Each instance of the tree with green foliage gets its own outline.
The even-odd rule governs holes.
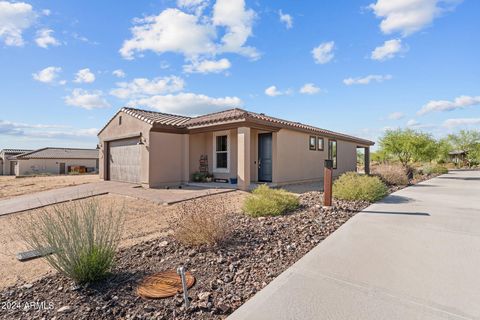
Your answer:
[[[388,130],[379,141],[380,149],[384,152],[391,155],[399,160],[404,167],[408,168],[409,163],[413,161],[430,161],[436,158],[438,149],[437,142],[428,134],[415,131],[411,129],[398,129],[394,130]]]
[[[453,148],[453,149],[449,151],[455,150],[466,151],[466,159],[469,166],[477,165],[480,164],[480,131],[474,130],[462,130],[456,134],[452,134],[448,135],[447,140]]]

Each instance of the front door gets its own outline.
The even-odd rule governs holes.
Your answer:
[[[272,180],[272,133],[263,133],[258,135],[258,181],[265,182],[271,182]]]
[[[59,163],[59,174],[63,174],[67,173],[65,171],[65,163]]]

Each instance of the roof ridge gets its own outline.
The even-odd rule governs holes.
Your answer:
[[[173,116],[186,118],[190,119],[193,118],[185,115],[184,115],[169,113],[157,111],[143,109],[130,107],[123,107],[119,110],[121,111],[124,109],[128,110],[145,112],[159,114],[170,116]]]

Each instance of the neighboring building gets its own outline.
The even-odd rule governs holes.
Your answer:
[[[323,177],[325,159],[330,158],[334,160],[335,176],[347,171],[356,171],[357,155],[357,148],[364,148],[368,173],[369,149],[374,143],[371,141],[295,122],[280,119],[240,109],[235,109],[194,117],[189,117],[142,110],[131,108],[121,108],[99,133],[100,159],[100,177],[105,180],[123,181],[143,184],[150,187],[158,187],[189,182],[192,178],[192,174],[205,166],[205,155],[208,160],[208,171],[218,179],[236,179],[240,189],[248,189],[251,182],[270,182],[276,185],[304,182],[320,181]]]
[[[454,150],[450,152],[449,151],[450,161],[458,165],[462,164],[462,165],[466,164],[467,155],[467,151],[463,150]]]
[[[85,169],[86,172],[98,172],[99,164],[98,156],[99,152],[97,149],[58,148],[48,147],[19,154],[10,158],[11,166],[15,175],[19,176],[41,174],[66,174],[72,171],[80,169]]]
[[[23,153],[31,151],[32,150],[18,149],[4,149],[0,151],[0,175],[14,175],[15,173],[14,168],[15,170],[15,161],[13,162],[10,161],[10,158]]]

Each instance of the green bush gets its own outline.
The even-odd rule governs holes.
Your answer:
[[[354,172],[349,172],[340,176],[335,182],[333,188],[333,196],[338,199],[354,201],[357,200],[363,200],[371,202],[374,202],[381,199],[387,195],[387,187],[379,178],[374,176],[360,175]]]
[[[434,175],[439,174],[437,175],[449,173],[448,172],[448,168],[442,165],[436,164],[438,165],[429,165],[422,168],[422,172],[427,175]]]
[[[98,200],[91,199],[81,202],[72,202],[55,206],[50,210],[46,210],[41,214],[35,216],[27,222],[22,222],[22,237],[32,249],[41,252],[53,251],[53,254],[44,257],[50,265],[61,273],[79,283],[91,283],[105,278],[113,267],[115,253],[122,234],[124,218],[123,210],[115,211],[111,205],[107,210],[100,206]]]
[[[299,205],[299,200],[297,196],[282,189],[272,189],[266,185],[261,185],[252,191],[252,194],[247,197],[243,205],[243,211],[253,217],[270,216],[277,216],[296,209]]]
[[[407,185],[409,182],[407,175],[404,168],[400,165],[382,164],[374,168],[373,174],[377,176],[384,182],[389,185],[398,185],[400,186]]]

